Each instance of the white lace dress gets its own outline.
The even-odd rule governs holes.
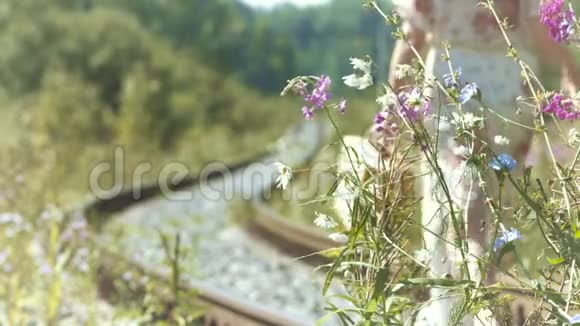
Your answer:
[[[428,72],[439,78],[449,73],[448,63],[441,60],[443,40],[451,44],[450,57],[454,69],[462,68],[461,82],[475,82],[483,95],[483,101],[498,114],[521,124],[528,125],[532,123],[534,111],[531,107],[520,108],[516,98],[528,96],[521,77],[520,68],[513,59],[506,56],[507,46],[494,18],[488,9],[478,5],[479,0],[394,0],[395,7],[407,25],[425,31],[428,47],[426,61]],[[460,270],[457,266],[456,250],[440,238],[451,240],[447,214],[441,212],[440,194],[437,190],[437,179],[430,175],[423,182],[423,225],[431,231],[424,232],[425,245],[431,256],[430,268],[435,277],[444,277],[447,273],[453,277],[460,277]],[[437,125],[441,119],[433,119],[433,128],[439,128],[439,158],[446,180],[453,192],[452,196],[459,207],[467,207],[465,200],[482,209],[482,213],[467,217],[466,225],[469,231],[469,224],[481,226],[489,218],[478,183],[467,167],[465,161],[457,158],[454,129],[448,126]],[[519,55],[535,70],[537,63],[533,55],[526,47],[527,34],[521,23],[538,15],[539,0],[494,0],[500,18],[507,18],[513,27],[508,34]],[[484,132],[491,145],[496,135],[508,136],[511,144],[502,147],[492,146],[496,153],[505,152],[511,154],[519,163],[523,162],[529,147],[531,135],[526,129],[515,127],[472,104],[463,108],[484,117],[486,126]],[[420,314],[416,325],[448,325],[449,311],[456,301],[452,299],[444,299],[448,294],[441,290],[432,290],[430,303]],[[479,256],[487,252],[488,239],[469,242],[470,254]],[[464,325],[478,324],[478,318],[469,317],[464,320]],[[471,275],[479,275],[476,263],[470,263]],[[433,111],[437,113],[437,101],[433,100]],[[495,324],[490,320],[483,324]],[[449,114],[454,109],[444,110]]]

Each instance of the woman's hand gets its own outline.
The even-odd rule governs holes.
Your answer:
[[[415,27],[408,23],[404,23],[403,30],[407,37],[407,41],[403,40],[398,40],[395,45],[392,56],[389,72],[389,76],[388,80],[390,85],[397,91],[403,87],[408,85],[412,82],[410,80],[400,79],[397,78],[396,74],[399,65],[406,64],[411,64],[414,58],[416,58],[415,52],[412,50],[411,46],[420,53],[422,53],[425,47],[426,42],[425,39],[425,32]]]
[[[561,86],[563,90],[571,94],[575,94],[580,84],[580,71],[570,50],[563,44],[555,42],[550,36],[546,27],[542,25],[536,17],[527,19],[524,23],[527,33],[530,37],[530,41],[533,48],[543,64],[554,66],[559,66],[561,73]]]
[[[561,89],[566,92],[571,96],[575,95],[578,91],[578,87],[580,84],[580,72],[576,69],[570,72],[570,68],[575,68],[577,67],[570,67],[568,68],[563,68],[562,71],[561,85]]]

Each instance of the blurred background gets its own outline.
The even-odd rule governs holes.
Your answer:
[[[301,119],[299,102],[280,97],[279,93],[289,78],[301,74],[329,74],[334,80],[334,92],[350,95],[342,86],[340,77],[350,73],[349,57],[370,55],[376,60],[381,76],[386,76],[386,67],[392,43],[389,33],[379,17],[353,0],[320,1],[212,0],[4,0],[0,5],[0,102],[2,106],[0,124],[3,135],[0,140],[3,150],[13,149],[21,156],[41,153],[42,166],[49,166],[53,201],[66,203],[82,197],[87,188],[86,168],[112,156],[112,145],[120,145],[129,150],[128,167],[146,158],[158,166],[165,160],[177,160],[191,165],[193,170],[212,160],[234,162],[250,157],[278,136],[291,124]],[[369,100],[351,105],[353,111],[375,111],[372,97],[366,96]],[[32,171],[27,166],[11,166],[9,174]],[[351,126],[361,132],[368,122]],[[366,115],[361,121],[371,119],[373,115]]]
[[[140,316],[161,304],[161,298],[142,296],[149,290],[129,286],[130,277],[122,273],[128,295],[119,294],[120,305],[103,312],[100,308],[103,291],[95,280],[101,273],[102,254],[90,244],[86,223],[70,214],[71,210],[94,197],[89,188],[89,173],[97,164],[105,162],[115,165],[115,148],[123,148],[124,163],[113,168],[125,170],[127,176],[120,181],[110,172],[99,180],[105,189],[119,183],[129,187],[134,167],[143,162],[151,163],[152,171],[145,175],[145,182],[155,183],[157,172],[170,162],[184,163],[194,175],[210,162],[217,161],[230,164],[253,159],[271,147],[288,128],[303,120],[300,99],[282,98],[280,94],[288,79],[301,74],[312,75],[329,74],[333,79],[333,92],[349,98],[350,121],[342,124],[345,131],[360,134],[369,126],[376,108],[373,89],[356,94],[342,86],[340,77],[351,73],[349,57],[369,55],[376,60],[379,78],[385,77],[392,41],[388,30],[379,17],[356,0],[298,0],[294,1],[238,0],[2,0],[0,7],[0,324],[19,325],[37,319],[52,325],[86,323],[103,324],[99,316],[122,315]],[[274,206],[311,226],[314,210],[280,200]],[[236,218],[247,218],[247,206],[236,205]],[[328,155],[321,160],[331,165],[335,158],[335,150],[327,150]],[[136,305],[126,298],[141,299]]]

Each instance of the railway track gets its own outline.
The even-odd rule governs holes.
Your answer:
[[[171,235],[179,232],[185,244],[191,244],[196,251],[195,257],[182,263],[186,265],[185,277],[180,282],[180,287],[197,292],[197,299],[206,309],[205,325],[312,325],[324,315],[324,302],[320,292],[323,275],[314,272],[312,267],[330,262],[326,258],[315,253],[337,246],[323,232],[289,222],[260,200],[264,191],[271,189],[276,174],[275,161],[283,161],[292,166],[302,166],[312,159],[326,138],[324,128],[319,125],[313,124],[293,130],[286,138],[299,143],[295,150],[268,155],[229,167],[228,174],[219,169],[206,174],[205,179],[190,177],[165,188],[182,195],[191,194],[189,200],[173,200],[162,197],[161,185],[152,185],[141,188],[139,198],[129,191],[110,198],[93,201],[80,210],[99,231],[94,243],[105,253],[106,260],[115,263],[121,262],[147,275],[162,281],[169,281],[170,271],[163,266],[163,253],[158,242],[158,231]],[[225,217],[232,198],[207,199],[199,189],[202,181],[211,189],[223,193],[230,192],[238,197],[250,198],[256,215],[250,222],[239,225],[229,225]],[[521,303],[513,307],[514,312],[522,318],[524,312]],[[261,184],[254,184],[255,176],[260,176]],[[337,324],[336,320],[329,319],[325,325]],[[244,184],[253,184],[245,189]],[[107,282],[107,274],[102,277]]]
[[[121,262],[159,280],[169,280],[169,270],[163,266],[163,253],[160,248],[157,233],[172,234],[179,232],[185,245],[189,245],[197,251],[190,259],[181,263],[187,267],[179,286],[198,292],[197,299],[207,308],[206,325],[311,325],[326,313],[320,291],[324,275],[314,272],[312,265],[326,262],[325,258],[312,254],[335,245],[325,234],[288,222],[259,200],[264,192],[272,188],[277,172],[274,162],[281,161],[291,166],[303,166],[313,158],[327,138],[328,131],[324,125],[310,123],[294,129],[281,140],[284,150],[224,169],[218,169],[198,178],[190,177],[164,188],[171,190],[172,200],[163,196],[160,185],[150,185],[141,188],[137,197],[130,191],[106,199],[96,200],[86,205],[80,210],[97,230],[95,242],[109,260],[117,263]],[[229,225],[225,217],[235,197],[251,198],[257,217],[241,225]],[[234,194],[231,198],[207,198],[208,188],[214,194]],[[295,260],[303,255],[308,258]]]

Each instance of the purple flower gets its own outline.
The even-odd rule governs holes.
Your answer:
[[[465,104],[475,96],[477,95],[479,91],[476,84],[474,83],[467,83],[460,92],[458,99],[461,104]]]
[[[325,104],[332,97],[329,91],[331,84],[331,78],[325,75],[319,76],[319,78],[311,94],[307,94],[304,99],[312,104],[314,108],[322,108]]]
[[[540,6],[540,22],[547,27],[550,35],[556,42],[566,41],[574,33],[575,15],[572,10],[564,10],[564,0],[549,0]]]
[[[314,117],[314,113],[312,109],[308,107],[304,106],[302,109],[302,111],[303,115],[306,120],[312,120]]]
[[[444,84],[446,88],[451,88],[455,86],[459,81],[462,74],[462,72],[461,68],[459,68],[453,73],[449,73],[442,76]]]
[[[512,171],[515,169],[517,162],[516,160],[512,158],[509,154],[503,153],[493,158],[489,164],[489,167],[497,171]]]
[[[313,92],[308,93],[307,88],[307,84],[303,82],[297,82],[294,86],[294,91],[299,95],[303,96],[304,100],[310,104],[310,105],[302,108],[302,112],[305,119],[309,120],[313,119],[315,115],[314,112],[316,109],[320,109],[324,107],[326,103],[332,96],[330,92],[331,81],[330,77],[325,75],[321,75],[316,82],[312,91]],[[344,105],[346,108],[346,101],[344,99],[344,103],[339,103],[339,109],[341,108],[340,105]]]
[[[341,99],[341,100],[338,104],[338,109],[340,113],[344,114],[346,109],[347,103],[346,99]]]
[[[415,88],[409,92],[403,92],[399,93],[398,98],[399,105],[398,109],[399,113],[402,117],[407,119],[412,122],[418,121],[422,119],[431,113],[430,105],[426,98],[423,95],[420,89]]]
[[[374,120],[375,125],[381,125],[385,122],[386,118],[386,113],[384,112],[380,112],[376,114]]]
[[[389,118],[390,111],[389,113],[390,108],[388,108],[376,114],[374,120],[374,128],[375,132],[382,133],[389,136],[394,136],[397,132],[399,130],[399,126]]]
[[[496,252],[500,249],[507,244],[512,242],[521,238],[521,234],[520,233],[517,229],[513,228],[509,229],[511,230],[503,230],[501,235],[495,241],[493,247],[493,251]],[[502,227],[503,229],[503,224]]]
[[[568,120],[572,121],[580,119],[580,111],[574,111],[574,104],[572,100],[568,99],[561,93],[555,93],[552,97],[546,106],[541,110],[545,113],[550,113],[554,115],[561,120]]]
[[[576,324],[580,323],[580,314],[578,314],[574,316],[569,319],[569,323],[572,324]]]

